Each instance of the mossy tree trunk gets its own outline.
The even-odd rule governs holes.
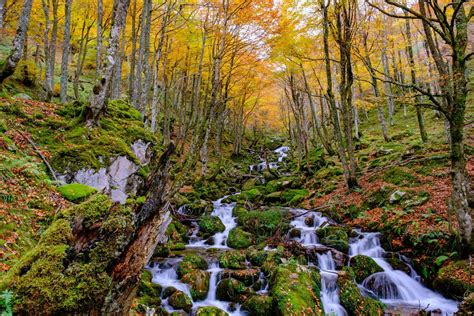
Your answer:
[[[0,84],[2,84],[4,80],[13,74],[19,61],[22,57],[23,51],[27,36],[28,27],[30,19],[30,15],[32,7],[33,0],[24,0],[23,6],[21,14],[19,19],[18,26],[15,37],[13,41],[13,47],[11,52],[6,61],[0,70]]]

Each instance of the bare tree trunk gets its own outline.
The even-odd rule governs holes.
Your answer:
[[[17,29],[15,37],[13,41],[13,47],[11,52],[3,66],[0,70],[0,84],[2,84],[4,80],[13,74],[19,61],[21,58],[23,51],[27,34],[33,0],[24,0],[21,14],[19,20]]]
[[[70,28],[71,20],[71,10],[72,0],[66,0],[65,5],[65,15],[64,34],[62,58],[61,69],[61,86],[60,95],[62,104],[67,102],[68,75],[68,67],[70,46],[71,26]]]
[[[137,0],[133,0],[133,4],[131,18],[132,18],[131,29],[132,37],[131,35],[132,46],[132,50],[130,58],[129,84],[128,90],[130,98],[131,99],[133,100],[134,96],[135,69],[136,65],[136,53],[137,33],[136,26],[137,4]]]
[[[106,61],[102,67],[101,74],[102,74],[101,79],[97,81],[93,89],[93,93],[91,97],[91,103],[86,114],[87,123],[85,124],[89,127],[96,125],[100,114],[102,113],[106,105],[105,97],[111,80],[116,59],[120,44],[120,35],[124,26],[130,1],[131,0],[114,0],[114,5],[112,17],[112,22],[108,44],[107,55]]]
[[[146,61],[144,59],[146,42],[146,38],[149,34],[147,36],[147,28],[146,24],[148,19],[148,3],[151,0],[144,0],[142,11],[141,20],[140,45],[138,55],[138,59],[136,65],[136,72],[135,77],[134,88],[132,98],[132,103],[136,109],[140,109],[140,99],[141,101],[143,91],[142,86],[143,66]]]
[[[75,77],[74,79],[73,86],[75,98],[78,100],[79,98],[79,94],[80,76],[81,76],[84,64],[88,49],[90,29],[91,29],[93,24],[86,25],[86,19],[83,22],[80,44],[80,49],[77,57]]]
[[[97,80],[101,66],[101,62],[102,44],[103,40],[102,35],[103,13],[103,0],[98,0],[97,4],[97,30],[96,37],[97,35],[96,56],[96,63],[95,80]]]
[[[4,18],[6,6],[6,0],[0,0],[0,29],[3,29],[4,25]]]
[[[112,86],[111,99],[113,100],[120,99],[121,95],[122,81],[122,76],[123,58],[125,54],[125,27],[122,32],[121,50],[117,57],[117,62],[115,66],[114,73],[114,77]]]

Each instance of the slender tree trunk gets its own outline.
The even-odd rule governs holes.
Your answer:
[[[96,63],[95,80],[97,80],[101,66],[101,62],[102,44],[103,40],[102,35],[103,13],[103,0],[98,0],[97,3],[97,30],[96,34],[97,38],[96,57]]]
[[[129,95],[131,100],[133,100],[134,96],[135,69],[136,65],[136,55],[137,33],[136,26],[137,4],[137,0],[133,0],[133,4],[131,16],[132,21],[131,22],[131,35],[132,49],[130,59],[129,83],[128,90]]]
[[[18,25],[15,36],[13,42],[13,46],[11,52],[6,61],[0,70],[0,86],[4,80],[13,74],[19,61],[21,58],[23,51],[27,34],[33,0],[24,0],[21,14],[19,20]]]
[[[64,34],[63,47],[61,69],[61,86],[60,95],[62,104],[67,102],[68,75],[68,67],[70,46],[71,26],[70,28],[71,20],[71,10],[72,0],[66,0],[65,5],[65,13]]]
[[[6,6],[6,0],[0,0],[0,29],[3,29],[4,25],[4,18]]]
[[[123,28],[122,33],[121,48],[120,52],[117,57],[117,60],[114,71],[114,77],[112,87],[111,99],[116,100],[116,99],[120,99],[121,95],[122,81],[122,76],[123,58],[125,55],[125,44],[126,40],[125,33],[125,28]]]
[[[103,111],[106,105],[105,97],[111,80],[116,59],[120,44],[120,35],[124,26],[130,1],[131,0],[114,0],[114,5],[112,17],[112,22],[108,44],[107,55],[106,61],[102,67],[101,72],[101,77],[99,81],[97,81],[93,89],[93,93],[91,97],[91,103],[86,114],[87,126],[91,127],[97,124],[100,115]]]

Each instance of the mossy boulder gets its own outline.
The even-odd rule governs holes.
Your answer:
[[[137,294],[139,297],[143,296],[160,297],[162,292],[162,286],[158,284],[152,282],[152,275],[150,271],[146,270],[142,273],[142,274]]]
[[[243,282],[246,286],[250,286],[254,284],[259,278],[260,271],[259,269],[249,268],[250,269],[233,270],[227,269],[222,272],[222,275],[225,279],[225,277],[229,277],[237,280]]]
[[[306,189],[291,189],[284,191],[281,196],[281,199],[289,205],[296,205],[302,201],[309,193]]]
[[[459,299],[463,297],[465,293],[469,290],[469,281],[470,275],[469,271],[470,267],[467,261],[462,260],[460,261],[452,262],[440,269],[437,276],[433,282],[434,289],[447,296],[452,298]],[[470,291],[474,291],[474,286],[472,283],[470,286]]]
[[[257,238],[257,241],[261,241],[267,237],[273,236],[278,230],[283,234],[287,232],[289,228],[289,213],[285,210],[276,208],[264,211],[253,211],[247,212],[238,217],[237,222],[245,231],[250,232]]]
[[[191,311],[193,303],[190,297],[181,291],[180,292],[179,290],[175,292],[169,297],[168,302],[174,309],[181,309],[189,313]]]
[[[356,281],[360,283],[366,278],[370,275],[378,272],[382,272],[383,270],[373,259],[367,256],[363,255],[356,255],[350,259],[350,265],[353,269]]]
[[[364,297],[360,292],[356,284],[353,280],[354,276],[352,272],[351,268],[345,268],[345,270],[339,273],[338,281],[339,291],[340,303],[346,310],[350,316],[375,315],[383,315],[384,308],[384,304],[379,301],[369,297]]]
[[[83,184],[77,183],[70,183],[72,184],[67,184],[62,186],[58,188],[58,190],[64,198],[72,202],[79,202],[84,200],[88,197],[97,192],[97,189],[94,188]]]
[[[254,201],[258,199],[262,196],[262,193],[256,188],[254,188],[246,191],[242,191],[239,195],[235,195],[237,201]]]
[[[232,248],[238,249],[242,249],[250,247],[254,242],[254,239],[252,234],[245,231],[237,227],[232,229],[229,233],[229,235],[227,241],[227,245]]]
[[[204,307],[199,307],[196,311],[195,316],[225,316],[229,315],[228,313],[216,307],[212,306],[202,306]]]
[[[272,203],[279,202],[281,201],[282,193],[281,191],[277,191],[266,195],[265,197],[265,201]]]
[[[399,186],[417,186],[421,183],[420,182],[416,176],[411,172],[405,169],[398,167],[392,167],[385,171],[385,172],[383,176],[383,180],[389,183]]]
[[[202,300],[206,298],[209,288],[210,273],[206,271],[198,270],[193,270],[182,277],[181,281],[188,284],[190,287],[190,293],[194,301],[195,300]]]
[[[243,192],[244,191],[248,191],[254,188],[258,183],[258,179],[256,178],[252,178],[244,182],[244,183],[242,187]]]
[[[177,270],[178,277],[180,278],[196,269],[206,270],[208,267],[206,260],[199,256],[195,254],[189,254],[188,256],[187,254],[179,264]]]
[[[225,229],[225,227],[220,218],[216,216],[209,216],[205,215],[200,218],[199,223],[199,227],[200,231],[203,235],[207,237],[215,234],[219,232],[223,232]]]
[[[203,214],[207,211],[212,209],[212,205],[211,203],[207,201],[202,199],[198,199],[186,205],[186,209],[188,214],[192,215],[199,216]]]
[[[263,250],[259,250],[254,248],[252,248],[247,251],[247,257],[251,264],[255,266],[262,266],[267,257],[267,252]]]
[[[162,292],[162,296],[164,300],[165,299],[169,297],[177,291],[177,289],[176,288],[172,286],[167,286],[169,287],[164,288]]]
[[[245,253],[241,251],[226,251],[219,256],[219,263],[220,267],[224,268],[237,269],[244,269],[246,266],[245,261],[246,263],[246,260]]]
[[[237,302],[240,298],[240,295],[245,293],[246,289],[245,285],[241,282],[232,278],[226,278],[221,280],[218,284],[216,293],[216,297],[221,300]]]
[[[271,279],[270,288],[270,293],[275,301],[275,309],[274,311],[276,315],[324,315],[323,307],[320,298],[320,284],[318,284],[318,279],[319,275],[316,271],[308,269],[307,267],[295,264],[281,265],[275,269],[274,273]]]
[[[348,235],[345,229],[341,227],[337,226],[328,226],[321,228],[316,231],[318,237],[320,238],[320,242],[323,244],[336,249],[344,253],[347,253],[349,246],[349,240]]]
[[[273,306],[273,298],[269,296],[265,295],[251,295],[242,305],[242,310],[247,311],[250,315],[259,316],[272,316],[273,314],[272,310]]]

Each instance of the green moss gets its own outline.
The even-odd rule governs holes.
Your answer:
[[[256,178],[252,178],[248,180],[243,184],[242,189],[243,191],[247,191],[253,189],[257,184],[258,179]]]
[[[237,249],[242,249],[246,248],[250,246],[254,243],[254,239],[252,234],[245,231],[237,227],[238,228],[233,228],[229,233],[227,244],[229,247]]]
[[[196,269],[199,269],[204,270],[208,268],[208,265],[206,261],[201,257],[195,254],[190,254],[185,256],[181,262],[179,263],[177,271],[178,275],[180,278]]]
[[[299,203],[307,196],[309,192],[305,189],[291,189],[284,191],[281,196],[282,200],[284,200],[287,204],[291,205],[295,205]]]
[[[238,218],[242,216],[246,213],[249,212],[244,207],[240,205],[236,205],[233,209],[232,211],[232,215],[235,217],[239,217]]]
[[[203,307],[199,307],[196,311],[195,316],[224,316],[229,315],[228,313],[216,307],[212,306],[205,306]]]
[[[383,176],[383,180],[398,186],[416,186],[420,184],[418,178],[411,173],[404,170],[404,169],[397,167],[392,167],[386,171]]]
[[[190,293],[193,300],[201,300],[206,299],[209,288],[210,273],[206,271],[198,270],[193,270],[182,277],[181,281],[189,285],[190,287]]]
[[[320,239],[321,243],[330,247],[332,247],[344,253],[347,253],[349,246],[349,239],[346,231],[344,228],[336,226],[327,226],[322,228],[321,228],[316,231],[317,235]]]
[[[340,301],[341,305],[345,308],[349,315],[359,316],[372,315],[383,315],[384,308],[384,304],[379,301],[369,297],[363,297],[358,288],[356,283],[352,280],[353,276],[351,268],[344,268],[344,272],[339,273],[338,281]]]
[[[191,311],[193,303],[190,297],[184,293],[180,291],[176,291],[170,296],[168,301],[171,306],[176,309],[182,309],[187,312],[189,313]]]
[[[356,255],[350,259],[350,265],[353,270],[355,275],[355,279],[358,283],[362,283],[362,281],[370,275],[378,272],[382,272],[383,270],[372,258],[364,255]]]
[[[96,194],[84,202],[76,206],[63,211],[60,215],[61,216],[72,219],[73,218],[81,218],[82,224],[85,228],[89,228],[98,220],[105,215],[106,215],[112,205],[111,200],[107,196],[100,194]]]
[[[245,230],[254,234],[258,241],[260,241],[267,237],[273,236],[278,230],[283,234],[289,229],[289,219],[287,210],[277,209],[272,209],[265,211],[252,211],[241,214],[238,218],[238,224]]]
[[[247,257],[253,266],[262,266],[266,259],[268,255],[266,251],[262,250],[258,250],[254,248],[252,248],[247,251]]]
[[[239,251],[227,251],[222,253],[219,257],[219,263],[220,267],[224,268],[237,269],[243,269],[246,267],[245,262],[246,262],[246,258],[243,252]]]
[[[251,189],[246,191],[243,191],[238,195],[233,196],[231,197],[237,201],[254,201],[261,197],[262,195],[262,193],[256,188]]]
[[[206,216],[202,216],[199,220],[199,227],[201,234],[202,232],[204,236],[210,236],[215,234],[218,232],[222,232],[226,229],[219,217],[215,216],[210,216],[204,215]]]
[[[83,184],[77,183],[70,183],[72,184],[67,184],[62,186],[58,188],[58,190],[64,198],[72,202],[80,202],[94,193],[98,191],[94,188]]]
[[[271,288],[270,292],[275,301],[275,315],[324,315],[322,304],[319,295],[320,290],[318,285],[310,270],[306,267],[292,264],[288,264],[283,266],[279,266],[276,270],[271,280]]]
[[[261,295],[253,295],[248,298],[242,305],[242,310],[246,311],[255,316],[272,316],[273,298],[269,296]]]
[[[470,274],[469,271],[470,267],[467,261],[461,260],[462,261],[452,262],[446,266],[440,269],[436,278],[433,282],[433,286],[436,290],[445,295],[457,299],[462,298],[466,292],[474,290],[474,285],[471,284],[469,289],[469,282],[468,282]]]
[[[216,292],[216,297],[221,300],[228,301],[238,301],[241,294],[245,293],[246,289],[245,285],[241,282],[232,278],[225,278],[219,282]]]

